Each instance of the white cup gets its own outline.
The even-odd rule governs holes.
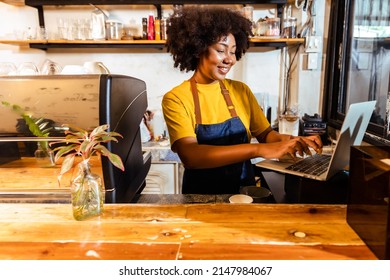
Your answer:
[[[101,62],[95,62],[89,61],[91,62],[85,62],[83,66],[87,71],[90,74],[109,74],[110,72],[106,66]]]
[[[280,115],[279,118],[279,132],[282,134],[286,134],[294,136],[298,136],[299,132],[299,116],[294,114],[286,114],[284,115]]]
[[[253,202],[253,198],[247,195],[241,194],[237,194],[230,197],[229,198],[229,202],[232,203],[251,203]]]

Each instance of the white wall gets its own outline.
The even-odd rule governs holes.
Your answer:
[[[17,65],[25,61],[30,61],[39,66],[48,58],[58,63],[62,66],[72,64],[80,65],[87,61],[101,61],[110,69],[111,73],[133,76],[145,81],[147,85],[149,104],[150,109],[160,108],[161,98],[163,94],[182,81],[189,78],[192,73],[182,73],[177,69],[173,67],[173,60],[166,50],[139,49],[50,49],[46,51],[11,45],[0,44],[0,62],[10,61]],[[229,74],[229,78],[238,79],[248,84],[254,93],[268,93],[273,114],[272,119],[276,120],[281,88],[281,66],[283,62],[280,50],[272,48],[250,48],[248,52]],[[306,113],[313,114],[320,111],[321,81],[323,74],[320,67],[316,70],[306,71],[302,70],[300,54],[296,61],[298,65],[293,76],[295,81],[291,91],[294,99],[298,100],[301,114]],[[9,39],[13,37],[15,30],[24,30],[28,27],[38,27],[38,16],[35,8],[21,6],[17,7],[0,3],[0,38]],[[45,23],[51,37],[56,37],[57,18],[62,17],[81,18],[90,16],[92,8],[88,6],[81,7],[45,7]],[[141,18],[146,16],[151,12],[156,13],[154,6],[143,5],[135,6],[103,6],[110,14],[110,18],[115,18],[127,23],[131,22],[141,27]],[[254,19],[273,14],[275,10],[273,5],[255,5]],[[171,6],[163,6],[163,15],[168,15],[171,11]],[[321,17],[319,21],[325,21]]]

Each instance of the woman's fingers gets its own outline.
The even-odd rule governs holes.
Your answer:
[[[311,156],[312,154],[311,148],[317,152],[315,153],[322,153],[322,144],[320,136],[291,136],[290,140],[282,145],[285,147],[281,149],[280,153],[281,158],[284,156],[290,157],[293,161],[297,160],[298,154],[301,158],[307,155]]]
[[[308,143],[306,143],[306,141],[302,138],[300,136],[299,141],[299,143],[302,147],[302,151],[303,153],[302,152],[301,156],[303,156],[303,154],[304,153],[308,155],[311,155],[311,151],[310,151]]]
[[[310,138],[308,138],[310,141],[309,145],[311,145],[311,146],[316,152],[317,153],[321,154],[322,152],[322,147],[323,145],[321,139],[319,135],[314,135],[316,136],[310,136]]]
[[[304,148],[304,152],[309,155],[311,155],[311,152],[309,148],[311,148],[317,152],[315,153],[321,153],[322,151],[322,143],[321,138],[317,135],[314,136],[298,137],[293,138],[296,140],[300,139],[299,140],[301,144],[302,144]]]

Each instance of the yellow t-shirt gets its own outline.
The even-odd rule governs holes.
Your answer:
[[[196,137],[195,130],[196,121],[195,118],[195,111],[193,98],[189,81],[185,81],[164,95],[162,102],[162,107],[170,139],[171,145],[176,141],[185,137]],[[232,102],[235,107],[237,114],[246,128],[248,135],[248,139],[255,137],[265,131],[270,125],[253,94],[247,85],[242,82],[226,79],[223,82],[230,94]],[[223,122],[231,118],[231,116],[221,90],[219,83],[217,82],[210,84],[197,84],[202,121],[202,124],[214,124]]]

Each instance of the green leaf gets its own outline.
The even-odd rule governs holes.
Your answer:
[[[111,137],[112,136],[115,137],[119,137],[123,138],[124,137],[120,134],[116,132],[113,131],[109,133]]]
[[[74,145],[74,144],[72,145],[67,145],[55,148],[53,151],[57,151],[55,155],[55,162],[57,162],[59,158],[69,153],[69,152],[74,151],[78,149],[79,145]],[[75,153],[76,155],[76,152]]]
[[[61,168],[59,175],[57,177],[58,183],[60,187],[60,182],[63,175],[69,171],[72,167],[74,162],[75,156],[75,154],[70,154],[65,157],[63,162]]]
[[[118,142],[118,141],[115,137],[111,136],[103,136],[101,140],[106,143],[111,141]]]
[[[19,105],[13,104],[8,103],[10,102],[2,101],[2,104],[6,106],[11,107],[11,109],[22,117],[25,121],[30,131],[34,136],[41,137],[46,137],[48,136],[51,129],[51,127],[47,127],[49,123],[50,122],[44,122],[46,121],[42,118],[34,118],[29,114],[22,109]]]
[[[60,175],[62,175],[68,172],[73,166],[74,160],[76,155],[74,154],[70,154],[65,157],[61,167]]]
[[[102,134],[106,134],[108,132],[104,131],[107,130],[109,127],[109,125],[107,124],[103,125],[101,125],[97,127],[90,133],[90,137],[93,138],[93,137],[97,137]]]
[[[58,143],[66,143],[67,145],[53,149],[57,152],[55,156],[56,161],[62,156],[66,155],[63,164],[67,166],[61,169],[61,175],[69,171],[71,167],[69,167],[68,158],[74,158],[77,154],[82,156],[83,160],[89,160],[95,153],[99,153],[104,156],[108,157],[108,158],[112,164],[123,171],[124,167],[122,160],[118,155],[112,153],[103,145],[100,143],[106,143],[112,141],[118,142],[117,137],[123,138],[122,135],[116,132],[105,131],[110,127],[107,124],[99,126],[93,129],[91,133],[81,128],[65,124],[62,126],[70,128],[64,132],[66,133],[65,139],[60,141],[51,143],[51,144]]]
[[[81,140],[80,140],[77,138],[70,138],[66,137],[64,141],[60,141],[68,144],[69,143],[79,144],[79,145],[81,144]]]
[[[93,142],[92,144],[89,140],[85,140],[81,143],[80,148],[80,153],[85,154],[86,157],[89,157],[91,152],[92,146],[93,148]]]
[[[124,166],[121,158],[117,155],[110,152],[105,146],[101,145],[98,145],[94,148],[97,150],[104,156],[105,156],[109,159],[112,164],[123,171],[124,171]]]
[[[109,153],[107,156],[111,163],[118,168],[123,171],[124,171],[124,166],[122,161],[120,157],[117,155],[113,153]]]
[[[49,143],[46,141],[39,141],[39,143],[41,147],[43,150],[47,150],[49,147]]]

